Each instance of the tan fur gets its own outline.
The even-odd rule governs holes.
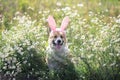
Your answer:
[[[51,32],[48,40],[49,44],[54,38],[55,40],[55,36],[58,36],[56,37],[62,36],[64,38],[62,38],[64,41],[66,45],[66,37],[64,32],[58,31],[54,31],[52,32]]]
[[[69,50],[67,44],[65,31],[68,25],[69,21],[69,17],[67,16],[64,18],[61,24],[60,28],[56,28],[56,23],[53,17],[51,16],[49,16],[47,20],[48,22],[49,27],[51,30],[50,34],[49,35],[48,44],[49,44],[47,48],[46,62],[47,62],[49,68],[52,69],[60,69],[62,66],[67,64],[68,54],[69,56]]]
[[[69,51],[66,41],[66,37],[65,32],[57,31],[53,31],[55,32],[51,32],[48,40],[49,44],[49,46],[47,48],[47,52],[46,61],[48,65],[49,68],[52,69],[57,69],[62,68],[60,67],[66,64],[67,64],[67,60],[69,55]],[[55,36],[60,37],[58,36],[62,36],[63,41],[64,39],[64,44],[60,50],[58,51],[54,49],[53,49],[51,45],[52,45],[52,40],[55,39]]]

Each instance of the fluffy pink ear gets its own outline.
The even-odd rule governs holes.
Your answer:
[[[69,21],[69,17],[67,15],[63,20],[61,26],[61,30],[63,31],[67,28]]]
[[[53,17],[51,16],[49,16],[47,20],[50,28],[52,30],[56,30],[56,23]]]

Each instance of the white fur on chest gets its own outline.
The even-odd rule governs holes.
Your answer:
[[[50,48],[52,47],[48,47],[47,50],[47,62],[48,66],[50,69],[54,69],[59,68],[60,63],[65,64],[66,62],[67,57],[69,54],[69,49],[66,47],[62,48],[58,51],[57,51],[53,49]]]

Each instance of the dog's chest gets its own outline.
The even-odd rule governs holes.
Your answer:
[[[57,51],[53,49],[52,50],[49,46],[47,49],[47,53],[48,57],[53,59],[60,60],[56,58],[61,58],[62,59],[66,57],[67,57],[67,56],[69,52],[68,48],[66,47],[65,47],[59,51]]]
[[[69,53],[68,47],[67,49],[66,47],[60,51],[58,51],[52,50],[49,46],[47,49],[47,62],[48,60],[47,64],[48,62],[48,67],[52,69],[54,69],[59,68],[61,64],[65,64],[66,62],[67,57]]]

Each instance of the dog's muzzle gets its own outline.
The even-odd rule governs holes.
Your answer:
[[[53,40],[53,42],[52,42],[54,46],[58,49],[60,49],[64,42],[62,39],[55,39],[57,40]]]

